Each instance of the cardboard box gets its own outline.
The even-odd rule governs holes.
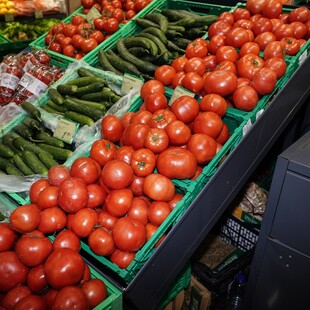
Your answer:
[[[68,15],[72,13],[76,10],[81,6],[81,0],[66,0],[66,3]]]
[[[166,306],[163,310],[181,310],[184,302],[185,293],[183,289],[171,302],[167,305]]]

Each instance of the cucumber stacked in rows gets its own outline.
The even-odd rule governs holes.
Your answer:
[[[169,64],[177,57],[184,54],[187,45],[193,40],[206,34],[209,25],[216,21],[217,15],[205,15],[203,16],[182,10],[165,9],[158,13],[151,13],[146,15],[142,18],[136,18],[134,21],[142,30],[134,36],[123,38],[119,38],[114,48],[108,51],[100,50],[98,54],[99,63],[104,70],[111,71],[120,75],[127,73],[142,77],[147,80],[152,78],[157,67],[164,64]]]

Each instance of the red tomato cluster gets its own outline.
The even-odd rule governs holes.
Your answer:
[[[210,26],[208,32],[208,41],[200,38],[193,41],[186,48],[185,55],[177,58],[169,65],[159,66],[155,72],[155,78],[165,85],[174,88],[180,85],[199,95],[214,94],[221,95],[231,102],[236,108],[250,112],[257,104],[260,97],[273,91],[278,79],[286,73],[285,55],[292,56],[296,55],[302,46],[310,36],[310,10],[305,7],[300,7],[293,10],[288,14],[282,12],[282,4],[278,0],[266,1],[249,0],[244,8],[238,8],[231,12],[224,12],[218,17],[217,21]]]
[[[0,307],[4,309],[15,309],[19,310],[28,309],[38,310],[51,309],[72,309],[78,307],[78,309],[92,309],[107,298],[107,288],[105,283],[100,279],[95,278],[91,279],[90,269],[79,253],[80,247],[80,239],[70,230],[64,230],[57,235],[53,242],[39,230],[35,228],[40,221],[40,209],[34,203],[16,208],[11,214],[10,223],[0,223]]]
[[[76,59],[80,59],[95,48],[112,34],[119,29],[119,21],[113,17],[104,17],[101,19],[103,26],[99,28],[97,21],[94,21],[94,24],[88,23],[84,17],[80,15],[74,15],[70,23],[61,23],[54,26],[48,33],[45,38],[45,43],[48,48],[53,51]]]
[[[120,22],[126,22],[129,20],[149,4],[153,0],[82,0],[81,3],[84,8],[82,14],[87,14],[92,7],[95,6],[98,10],[103,16],[114,17]]]

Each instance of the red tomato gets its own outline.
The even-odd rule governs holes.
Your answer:
[[[210,55],[216,55],[216,53],[219,47],[224,46],[226,45],[225,36],[223,35],[214,35],[210,40],[208,47]]]
[[[133,252],[122,251],[118,249],[116,249],[112,254],[110,257],[110,261],[118,266],[118,267],[122,269],[126,269],[134,259],[135,257],[135,253]]]
[[[53,302],[53,309],[61,309],[65,310],[74,309],[88,309],[89,307],[87,296],[81,288],[77,286],[70,285],[60,289],[55,298]]]
[[[246,9],[250,11],[253,15],[256,14],[262,13],[263,10],[265,6],[267,1],[265,0],[248,0],[246,3]]]
[[[183,71],[179,71],[181,72],[177,72],[174,77],[172,81],[172,88],[176,88],[178,86],[182,86],[183,81],[185,76],[185,72]]]
[[[46,237],[41,238],[36,236],[34,237],[30,235],[25,235],[18,239],[15,247],[15,251],[20,261],[26,266],[31,267],[37,266],[45,262],[46,258],[49,256],[52,251],[52,242]]]
[[[130,165],[131,161],[132,155],[134,151],[133,147],[129,146],[122,146],[116,150],[115,154],[114,159],[121,160],[122,160]]]
[[[83,238],[89,236],[89,235],[94,228],[98,221],[98,216],[97,212],[93,209],[89,208],[83,208],[76,212],[72,218],[71,225],[71,229],[78,237]]]
[[[34,204],[27,204],[14,209],[10,215],[10,223],[13,229],[18,232],[21,233],[26,233],[31,232],[37,228],[40,222],[40,209]]]
[[[220,20],[224,21],[232,26],[234,25],[234,18],[233,14],[227,11],[226,11],[224,12],[223,12],[218,16],[217,21]]]
[[[215,55],[209,55],[205,57],[204,56],[203,60],[205,64],[206,68],[206,71],[213,71],[215,68],[217,64],[217,60]]]
[[[300,6],[300,7],[293,9],[289,14],[289,15],[288,19],[290,23],[295,22],[293,21],[298,21],[304,23],[305,23],[309,20],[310,12],[308,8],[304,6]]]
[[[224,97],[230,94],[236,89],[237,85],[237,78],[235,74],[234,73],[222,70],[218,70],[211,72],[207,77],[206,75],[204,89],[206,93],[215,93],[220,95]]]
[[[98,305],[107,298],[107,288],[105,283],[100,279],[95,278],[86,282],[82,285],[82,289],[86,296],[89,304],[92,308],[97,306]]]
[[[234,27],[240,27],[242,28],[251,30],[253,23],[253,22],[248,19],[239,19],[239,20],[235,22]]]
[[[251,15],[250,11],[247,9],[241,8],[237,8],[235,9],[234,9],[232,13],[235,21],[237,21],[241,19],[249,19]]]
[[[146,240],[146,233],[145,226],[139,221],[133,219],[129,217],[122,217],[117,221],[113,230],[112,234],[115,244],[120,250],[125,251],[131,252],[138,251],[144,244]]]
[[[0,253],[0,293],[6,293],[18,285],[24,284],[26,282],[29,269],[18,259],[17,254],[13,251],[7,251]]]
[[[103,211],[99,213],[98,222],[99,225],[105,228],[109,231],[113,231],[111,230],[113,229],[115,224],[118,219],[118,218],[112,215],[108,212],[104,210]]]
[[[196,72],[200,75],[201,75],[205,72],[206,68],[203,59],[200,57],[190,57],[185,64],[183,69],[185,73],[192,72]]]
[[[240,58],[237,64],[237,70],[238,74],[240,77],[244,77],[251,80],[257,71],[264,66],[264,60],[260,57],[257,55],[250,53],[245,55]]]
[[[160,226],[168,216],[171,212],[171,209],[168,203],[169,202],[161,201],[155,201],[151,203],[148,209],[148,216],[149,220],[153,225]]]
[[[119,29],[119,22],[116,18],[112,17],[110,18],[108,18],[107,23],[104,24],[104,30],[109,34],[111,34],[115,32]]]
[[[101,122],[101,134],[102,138],[110,141],[114,143],[118,142],[120,139],[122,135],[124,128],[121,119],[116,116],[116,115],[111,114],[104,117],[103,118]]]
[[[224,145],[229,138],[230,137],[229,128],[227,124],[225,123],[223,123],[223,127],[221,132],[217,138],[216,137],[216,141],[215,139],[217,145],[216,149],[216,153],[220,152],[219,151],[219,144],[222,145]]]
[[[125,18],[125,14],[123,10],[120,8],[115,8],[115,9],[112,14],[112,17],[117,19],[119,21],[117,22],[122,22]]]
[[[127,145],[131,146],[135,149],[138,149],[143,148],[145,138],[149,130],[150,129],[148,125],[139,123],[137,124],[131,124],[125,128],[121,141],[121,145]],[[159,110],[154,113],[156,113],[162,110]]]
[[[307,27],[304,23],[297,21],[295,21],[291,23],[291,25],[293,28],[293,37],[297,39],[303,39],[307,33]]]
[[[172,201],[171,199],[168,203],[172,211],[177,205],[177,203],[181,201],[184,196],[183,194],[179,193],[175,193],[174,198],[173,196]]]
[[[76,26],[85,22],[85,18],[83,16],[79,15],[76,15],[72,17],[71,22],[72,24]]]
[[[70,248],[75,251],[78,252],[80,251],[81,244],[80,242],[80,238],[71,230],[61,230],[56,236],[53,242],[53,250],[55,250],[61,248]]]
[[[82,278],[84,273],[85,265],[84,261],[79,253],[69,248],[61,248],[53,251],[49,256],[44,264],[44,271],[46,278],[47,282],[52,288],[56,289],[60,289],[67,286],[74,285],[78,284]]]
[[[219,47],[217,51],[216,52],[216,59],[217,63],[219,63],[226,60],[229,60],[235,63],[238,57],[238,53],[234,47],[225,45],[220,47]]]
[[[156,166],[158,171],[163,175],[171,179],[188,179],[192,177],[195,173],[197,165],[196,159],[192,153],[186,149],[178,147],[171,147],[160,153],[158,157]]]
[[[258,95],[256,91],[250,86],[245,86],[239,87],[234,91],[233,96],[233,102],[236,108],[242,110],[246,111],[250,111],[254,109],[256,106],[258,102]]]
[[[59,186],[58,199],[59,206],[65,211],[69,213],[74,213],[83,208],[86,207],[88,199],[88,193],[87,189],[86,184],[82,179],[72,177],[62,182]]]
[[[158,110],[166,108],[168,104],[166,96],[163,94],[158,94],[154,93],[156,94],[151,94],[147,96],[146,97],[144,101],[145,106],[146,110],[152,113],[153,113]]]
[[[148,123],[152,116],[152,113],[150,111],[144,110],[139,110],[141,111],[137,111],[132,117],[130,121],[130,124],[148,124]],[[146,98],[147,99],[149,96],[146,97]]]
[[[202,77],[199,73],[195,72],[187,72],[182,80],[182,86],[194,93],[198,93],[203,89],[204,81]]]
[[[270,19],[273,18],[278,18],[281,13],[282,13],[282,9],[283,7],[281,1],[277,0],[268,0],[264,6],[262,13],[264,17],[266,17]]]
[[[171,106],[171,110],[175,115],[177,119],[185,123],[185,124],[189,123],[194,120],[199,113],[199,106],[198,101],[194,98],[184,95],[186,96],[182,96],[178,97],[175,101],[174,100]]]
[[[167,177],[161,174],[155,173],[154,173],[147,176],[144,181],[143,188],[144,193],[149,197],[154,200],[163,201],[170,201],[173,197],[175,193],[175,186],[173,182]]]
[[[224,21],[220,20],[213,23],[209,26],[208,32],[208,36],[212,41],[213,36],[217,35],[221,35],[225,36],[230,29],[231,31],[232,25]]]
[[[211,137],[205,134],[199,133],[195,133],[197,134],[192,135],[189,141],[187,146],[189,151],[194,154],[198,164],[206,164],[210,161],[212,160],[216,153],[216,144],[215,140]]]
[[[88,184],[87,187],[89,198],[87,204],[87,208],[91,208],[93,209],[102,206],[105,200],[106,195],[106,191],[100,185],[96,184]]]
[[[95,183],[97,180],[99,176],[97,166],[94,159],[87,157],[79,157],[72,163],[70,171],[72,177],[80,178],[87,184]]]
[[[285,49],[283,45],[280,41],[273,41],[269,43],[268,43],[264,50],[264,60],[266,60],[270,58],[277,57],[284,59],[286,54],[285,53]]]
[[[1,305],[3,308],[4,309],[9,310],[13,310],[15,306],[20,300],[29,295],[32,294],[32,293],[28,286],[22,285],[18,285],[7,292],[1,301]]]
[[[162,65],[156,68],[154,75],[155,79],[161,82],[163,85],[168,86],[172,84],[173,77],[175,76],[176,72],[176,71],[173,66],[168,65],[164,64],[166,65]]]
[[[65,37],[70,37],[72,38],[76,33],[77,35],[77,27],[73,24],[68,24],[64,27],[63,31],[63,35],[64,33]]]
[[[216,113],[211,111],[206,111],[208,112],[202,112],[198,115],[194,121],[194,133],[203,133],[215,139],[219,134],[221,131],[223,126],[223,122],[220,116]]]
[[[52,207],[41,211],[40,218],[40,222],[38,228],[41,232],[45,233],[45,234],[54,232],[63,229],[66,225],[67,219],[66,215],[62,209],[58,207]]]
[[[187,62],[188,58],[184,56],[180,56],[176,58],[172,61],[171,66],[176,70],[174,71],[179,72],[183,71],[185,63]]]
[[[271,32],[273,28],[273,24],[272,23],[269,19],[265,17],[261,17],[255,22],[254,22],[251,30],[252,30],[255,36],[257,36],[262,33],[267,32]]]
[[[276,38],[278,41],[284,38],[289,37],[293,37],[294,33],[294,29],[292,25],[290,24],[281,24],[273,30],[273,32],[276,37]]]
[[[169,141],[171,145],[177,146],[181,146],[186,144],[187,143],[191,136],[191,131],[189,127],[183,122],[179,120],[175,120],[167,125],[165,128],[165,130],[169,138]]]
[[[129,10],[125,12],[125,19],[128,20],[132,19],[136,14],[137,13],[133,10]]]
[[[81,0],[81,2],[82,6],[86,9],[90,9],[95,3],[95,1],[93,0]]]
[[[212,111],[216,113],[221,117],[222,117],[226,114],[227,108],[227,103],[225,99],[221,96],[217,94],[208,94],[203,97],[200,102],[200,110],[204,112],[205,111]]]
[[[51,167],[48,172],[48,180],[51,185],[59,186],[61,182],[69,178],[70,178],[70,168],[64,165],[57,165],[52,167]]]
[[[144,177],[139,177],[135,175],[134,176],[133,180],[129,187],[129,189],[133,192],[134,196],[139,196],[143,195],[143,189]]]
[[[8,223],[6,223],[2,222],[1,224],[0,222],[0,252],[8,251],[12,249],[15,243],[17,236],[16,232],[10,227]]]
[[[186,48],[185,51],[185,56],[189,59],[196,57],[202,58],[208,55],[208,48],[206,44],[200,43],[196,41],[192,41],[194,42],[189,43]]]
[[[135,3],[134,7],[136,12],[140,12],[143,9],[149,4],[149,0],[136,0],[134,1]]]
[[[145,226],[147,234],[146,236],[147,240],[147,241],[154,235],[158,228],[158,226],[156,225],[151,224],[153,223],[149,223]],[[165,238],[165,234],[163,234],[156,243],[155,242],[154,248],[158,247],[164,239]]]
[[[149,149],[154,153],[159,153],[166,149],[168,147],[169,143],[169,139],[167,134],[165,130],[161,128],[151,128],[145,138],[144,145],[145,147]]]
[[[115,244],[111,234],[104,228],[102,227],[98,227],[93,230],[90,234],[88,238],[88,244],[90,248],[96,255],[107,256],[112,254],[115,249]],[[114,227],[117,224],[115,223]]]
[[[225,34],[225,38],[226,44],[236,48],[240,48],[243,44],[249,41],[249,36],[247,30],[243,28],[239,27],[236,27],[232,29]]]
[[[40,296],[30,294],[32,295],[28,295],[22,299],[18,301],[14,308],[14,309],[19,310],[27,309],[32,310],[37,310],[46,309],[47,306],[45,300]]]
[[[278,79],[284,75],[286,71],[287,65],[285,61],[281,58],[277,57],[272,57],[274,58],[267,59],[264,66],[267,67],[272,70],[277,74],[277,79]]]
[[[89,37],[92,38],[94,38],[98,44],[102,43],[105,39],[104,35],[101,31],[97,30],[93,32],[92,32]]]
[[[81,46],[81,50],[86,54],[88,53],[98,46],[98,45],[97,41],[93,38],[88,38],[83,41],[82,40]]]
[[[253,53],[251,54],[259,55],[260,51],[260,47],[258,43],[254,42],[247,42],[241,46],[239,53],[239,57],[241,57],[245,55],[246,54]]]
[[[143,84],[140,91],[140,95],[142,98],[144,100],[146,96],[154,93],[161,94],[165,94],[165,90],[164,86],[160,81],[154,80],[149,80]]]
[[[142,224],[146,225],[148,222],[148,205],[145,200],[139,197],[134,197],[133,200],[132,204],[129,210],[128,211],[127,216],[131,217],[132,219],[139,220]]]
[[[231,61],[227,60],[223,60],[225,61],[219,62],[214,71],[218,70],[222,70],[231,72],[235,74],[237,74],[237,70],[235,64]]]
[[[268,44],[269,43],[275,41],[276,41],[276,39],[275,35],[271,32],[266,31],[258,35],[254,40],[254,42],[258,44],[260,50],[264,50]]]
[[[251,85],[256,91],[259,95],[265,95],[270,93],[274,90],[277,80],[277,74],[273,71],[267,67],[263,67],[255,74],[252,80]]]
[[[131,206],[133,199],[133,194],[131,190],[127,188],[125,188],[121,189],[111,190],[108,194],[105,201],[105,210],[111,214],[112,215],[118,217],[124,216],[127,212]]]
[[[292,56],[296,55],[299,51],[300,50],[300,46],[298,41],[296,38],[292,37],[287,37],[280,40],[281,43],[282,41],[285,51],[286,55]]]
[[[90,152],[90,158],[94,160],[99,163],[102,167],[109,161],[114,158],[114,155],[116,151],[116,146],[111,142],[106,139],[99,139],[101,140],[97,140],[92,144]]]
[[[39,193],[45,188],[51,185],[47,179],[39,179],[32,184],[30,188],[29,195],[30,200],[32,203],[36,203]],[[54,185],[53,183],[52,185]]]
[[[82,42],[85,40],[80,34],[75,34],[72,38],[72,45],[77,49],[81,49]]]
[[[106,186],[107,186],[111,189],[121,189],[126,187],[129,186],[133,179],[133,175],[134,175],[133,171],[130,165],[127,163],[121,160],[111,160],[103,167],[101,176],[102,180]]]
[[[153,172],[154,168],[155,168],[156,158],[155,154],[150,149],[146,148],[142,148],[140,149],[135,151],[132,155],[131,166],[136,176],[144,177]]]

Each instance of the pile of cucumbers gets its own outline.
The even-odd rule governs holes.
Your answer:
[[[44,126],[41,120],[41,113],[39,109],[29,102],[24,102],[20,105],[28,114],[21,123],[17,125],[8,133],[2,137],[0,145],[0,172],[7,174],[20,176],[38,174],[47,175],[49,168],[64,162],[73,153],[70,149],[70,145],[56,138],[54,138],[52,132]]]
[[[209,25],[216,21],[218,16],[214,15],[199,15],[183,10],[164,9],[157,13],[150,13],[141,18],[134,19],[134,21],[142,30],[134,36],[123,38],[119,38],[115,46],[108,51],[100,50],[98,54],[99,63],[104,70],[111,71],[119,75],[126,73],[134,74],[148,80],[153,78],[156,68],[161,65],[165,64],[169,64],[177,57],[184,54],[187,46],[193,40],[206,34]]]
[[[97,75],[85,68],[79,68],[77,71],[78,77],[71,80],[63,84],[59,84],[56,88],[49,88],[48,93],[50,98],[46,104],[39,106],[48,112],[63,115],[65,118],[73,120],[83,126],[85,125],[90,126],[103,117],[108,109],[122,97],[118,96],[112,89],[108,87],[107,81],[103,78]]]

